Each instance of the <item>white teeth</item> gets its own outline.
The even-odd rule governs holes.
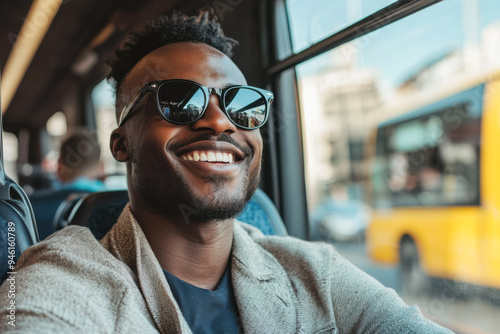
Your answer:
[[[184,160],[194,161],[211,162],[218,162],[233,163],[235,162],[235,158],[233,154],[224,152],[208,151],[193,151],[180,156]]]
[[[214,152],[209,152],[211,151],[207,152],[208,161],[211,162],[215,162],[216,160],[216,156]]]
[[[193,154],[193,159],[194,161],[198,161],[200,160],[200,156],[198,152],[196,150]]]

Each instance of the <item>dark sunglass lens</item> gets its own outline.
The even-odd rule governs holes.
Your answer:
[[[227,91],[224,101],[226,110],[230,118],[237,124],[246,128],[255,128],[261,126],[266,119],[267,107],[266,100],[262,94],[252,89],[244,87],[237,87]]]
[[[204,92],[200,87],[188,82],[167,82],[162,85],[158,91],[158,100],[160,109],[166,119],[175,123],[189,123],[199,119],[203,111],[206,99]]]

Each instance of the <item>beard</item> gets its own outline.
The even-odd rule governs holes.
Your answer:
[[[208,196],[198,193],[185,177],[180,166],[170,166],[169,170],[159,177],[143,171],[162,168],[154,162],[145,163],[145,159],[134,160],[136,165],[134,169],[142,172],[132,172],[132,178],[133,186],[147,202],[151,204],[151,209],[157,213],[179,221],[183,221],[187,224],[194,222],[205,222],[218,221],[236,218],[244,209],[246,205],[256,191],[260,178],[260,164],[253,168],[249,165],[242,172],[244,176],[240,181],[236,190],[230,191],[226,189],[227,177],[216,175],[207,177],[204,181],[209,184],[212,190]]]
[[[161,182],[162,184],[156,180],[145,179],[135,173],[134,182],[136,187],[140,193],[148,202],[153,204],[154,208],[160,213],[169,217],[181,219],[187,223],[194,221],[204,222],[225,220],[236,218],[244,209],[246,205],[256,191],[260,178],[260,171],[254,171],[246,175],[239,189],[236,193],[230,194],[225,190],[225,178],[221,177],[210,177],[209,181],[214,189],[210,196],[203,196],[196,194],[194,190],[184,178],[177,173],[175,181],[171,179],[167,182]],[[172,189],[168,193],[166,189]]]
[[[256,191],[259,181],[259,173],[254,173],[257,175],[252,175],[246,174],[244,179],[237,194],[231,196],[224,190],[225,180],[223,177],[211,177],[209,181],[215,188],[213,195],[208,197],[195,194],[184,179],[180,179],[182,184],[179,200],[182,196],[181,204],[177,206],[185,221],[196,220],[202,222],[225,220],[236,218],[244,209],[246,205]]]

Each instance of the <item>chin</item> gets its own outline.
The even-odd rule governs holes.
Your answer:
[[[253,190],[251,195],[240,193],[234,196],[229,196],[226,194],[212,194],[212,196],[197,196],[193,197],[191,202],[194,213],[192,217],[197,220],[202,221],[227,220],[236,218],[244,209],[249,199],[255,190]]]

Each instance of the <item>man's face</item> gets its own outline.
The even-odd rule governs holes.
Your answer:
[[[133,116],[123,125],[128,146],[128,159],[127,164],[132,210],[135,203],[149,206],[149,210],[172,217],[205,221],[233,218],[241,211],[257,187],[260,171],[262,148],[262,140],[259,130],[246,130],[238,128],[231,122],[220,108],[218,97],[214,95],[210,96],[209,104],[202,118],[194,123],[186,125],[176,125],[165,121],[156,109],[153,94],[149,94],[136,108]],[[209,87],[224,88],[229,86],[247,84],[243,74],[229,58],[210,46],[200,43],[177,43],[159,48],[146,56],[131,70],[120,91],[135,93],[147,82],[168,79],[188,79]],[[231,162],[209,161],[194,161],[205,155],[210,160],[224,157]]]

